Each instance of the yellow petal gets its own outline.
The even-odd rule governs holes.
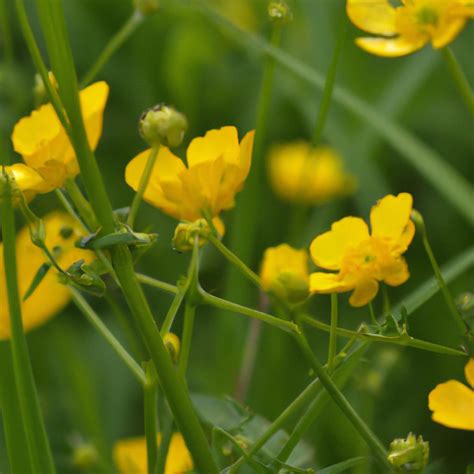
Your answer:
[[[377,281],[368,279],[359,281],[349,300],[350,304],[355,307],[360,307],[365,305],[369,303],[376,295],[378,291],[379,285]]]
[[[16,183],[21,191],[31,191],[35,193],[43,193],[51,191],[52,188],[33,168],[21,163],[20,163],[5,167],[6,172],[12,174]]]
[[[244,137],[240,143],[239,162],[239,166],[241,170],[241,178],[243,182],[246,178],[250,169],[252,159],[253,147],[255,133],[253,130],[248,132]]]
[[[114,460],[119,470],[120,474],[147,474],[147,454],[146,441],[144,437],[121,440],[114,444],[113,454]],[[178,474],[190,471],[193,467],[191,456],[185,444],[181,434],[175,432],[172,436],[165,467],[165,474]],[[161,439],[161,435],[158,435],[157,443],[159,446]]]
[[[349,18],[357,27],[368,32],[388,36],[397,34],[395,22],[395,9],[388,0],[347,0],[346,10]]]
[[[410,220],[410,215],[412,208],[413,200],[411,195],[407,193],[400,193],[398,196],[388,195],[379,201],[376,205],[372,207],[370,218],[373,236],[378,237],[396,244],[402,239],[405,244],[407,240],[406,230]]]
[[[356,38],[356,44],[361,48],[367,52],[378,56],[387,57],[398,57],[410,54],[417,50],[422,48],[428,41],[428,37],[424,38],[420,37],[413,41],[411,41],[402,37],[392,38],[363,37],[363,38]]]
[[[222,156],[227,162],[238,163],[240,151],[237,129],[232,126],[227,126],[221,128],[208,131],[204,137],[197,137],[192,140],[187,150],[187,161],[190,168],[202,162],[211,162]]]
[[[432,419],[438,423],[450,428],[469,430],[474,430],[474,392],[462,383],[451,379],[450,381],[440,384],[431,391],[429,395],[429,409],[433,412]]]
[[[60,312],[68,303],[71,297],[69,289],[58,282],[58,276],[56,270],[50,270],[33,293],[22,305],[22,317],[24,329],[28,331],[43,324]],[[73,246],[79,237],[83,235],[80,226],[68,214],[60,212],[53,212],[43,218],[46,231],[46,244],[49,249],[57,248],[58,252],[57,261],[62,268],[67,268],[73,263],[81,259],[87,262],[92,260],[94,256],[92,252],[81,250]],[[37,272],[46,259],[42,251],[31,242],[28,228],[24,227],[17,235],[17,258],[18,280],[20,296],[23,296],[30,286]],[[7,305],[2,303],[6,301],[6,290],[4,278],[4,270],[3,257],[0,250],[0,310],[0,339],[7,339],[10,334],[9,318]]]
[[[463,29],[467,21],[467,18],[454,18],[446,21],[439,27],[436,30],[433,36],[432,40],[432,44],[435,49],[443,48],[454,40]]]
[[[99,140],[102,133],[103,121],[103,115],[109,92],[109,87],[105,81],[99,81],[87,87],[80,92],[80,97],[82,113],[90,147],[94,150],[97,146]]]
[[[338,274],[326,273],[318,272],[310,274],[309,286],[310,292],[315,293],[321,293],[325,294],[332,293],[344,292],[348,291],[353,288],[342,280]]]
[[[384,282],[391,286],[398,286],[406,282],[410,276],[409,274],[408,267],[406,262],[403,258],[399,258],[394,260],[392,264],[384,268],[383,279]]]
[[[342,259],[347,250],[358,245],[362,241],[369,238],[368,228],[366,224],[362,219],[354,217],[346,217],[337,222],[332,225],[331,230],[315,238],[311,244],[310,248],[311,256],[315,264],[325,269],[335,270],[340,268]]]
[[[466,379],[473,389],[474,389],[474,358],[470,358],[470,359],[465,367],[465,375]]]

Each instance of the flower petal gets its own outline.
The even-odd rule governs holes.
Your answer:
[[[388,0],[348,0],[346,6],[347,15],[350,19],[358,28],[371,33],[389,36],[397,33],[395,21],[395,8],[390,4]]]
[[[462,383],[451,379],[450,381],[440,384],[431,391],[429,395],[429,409],[433,411],[432,418],[434,421],[450,428],[469,430],[474,430],[474,392]]]
[[[444,47],[453,41],[463,29],[467,21],[467,18],[461,18],[451,18],[442,23],[440,27],[436,29],[432,39],[432,44],[435,49],[439,49]]]
[[[103,81],[99,81],[87,87],[80,92],[81,107],[88,139],[90,147],[94,150],[96,148],[102,133],[103,121],[103,115],[109,92],[109,87],[107,83]]]
[[[473,389],[474,389],[474,358],[470,358],[469,362],[466,364],[465,369],[465,375],[466,379]]]
[[[355,217],[347,217],[338,221],[331,226],[331,230],[315,238],[312,242],[310,248],[311,255],[314,263],[320,267],[332,270],[340,269],[341,261],[345,253],[348,249],[357,245],[364,240],[369,238],[369,234],[367,225],[362,219]]]
[[[373,236],[382,238],[393,242],[394,244],[399,242],[410,220],[410,214],[412,209],[413,199],[411,195],[407,193],[400,193],[398,196],[388,195],[379,201],[376,205],[372,207],[370,218]]]
[[[379,285],[376,280],[366,279],[368,280],[362,280],[358,282],[349,300],[350,304],[355,307],[360,307],[365,305],[369,303],[376,295],[378,291]]]
[[[383,281],[391,286],[398,286],[406,282],[410,276],[407,264],[404,258],[399,258],[394,260],[392,264],[388,267],[384,268]]]
[[[5,167],[7,173],[11,173],[13,176],[17,185],[22,192],[29,191],[43,193],[51,191],[52,187],[32,168],[22,163],[18,163]]]
[[[361,48],[367,52],[378,56],[387,57],[397,57],[407,55],[423,47],[428,41],[428,37],[421,37],[415,41],[410,41],[402,37],[392,38],[361,37],[356,39],[356,44]]]
[[[310,275],[309,288],[311,293],[323,293],[323,294],[349,291],[352,287],[346,282],[342,280],[338,274],[317,272]]]

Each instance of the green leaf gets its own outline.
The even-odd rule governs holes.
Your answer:
[[[144,246],[148,246],[154,244],[157,239],[157,234],[136,233],[129,230],[123,230],[109,234],[100,238],[97,234],[91,234],[80,239],[76,244],[77,247],[85,249],[104,249],[119,245],[126,245],[139,247]]]
[[[79,260],[71,265],[63,276],[65,284],[70,284],[78,289],[100,297],[104,295],[106,291],[106,285],[100,276],[95,272],[94,268],[87,264],[85,264],[83,260]]]
[[[330,466],[318,471],[318,474],[336,474],[346,472],[350,469],[354,467],[363,465],[367,463],[369,459],[365,457],[355,457],[331,466]]]
[[[25,293],[23,297],[23,302],[25,302],[34,292],[39,285],[43,280],[52,266],[50,262],[46,262],[41,265],[33,278],[32,282],[29,287]]]

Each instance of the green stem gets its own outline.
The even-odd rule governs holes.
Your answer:
[[[179,291],[179,288],[176,286],[156,279],[140,273],[136,273],[136,277],[139,282],[145,285],[149,286],[153,288],[158,289],[167,293],[174,294],[176,295]]]
[[[0,29],[2,32],[3,45],[4,51],[5,63],[10,66],[13,64],[14,53],[10,23],[8,8],[6,0],[0,0]]]
[[[423,220],[422,225],[418,225],[419,230],[421,227],[423,245],[429,259],[445,301],[449,309],[451,315],[458,329],[463,336],[468,328],[457,308],[455,303],[443,277],[441,270],[438,264],[431,247]]]
[[[333,293],[331,296],[331,319],[330,334],[328,354],[328,366],[327,370],[328,374],[332,373],[334,368],[335,358],[337,350],[337,336],[338,314],[338,306],[337,293]]]
[[[178,367],[180,373],[184,380],[188,364],[192,338],[194,323],[195,318],[196,306],[191,303],[187,300],[185,307],[184,320],[184,324],[181,342],[181,346]]]
[[[354,427],[370,447],[380,463],[388,473],[393,472],[393,468],[387,459],[387,452],[385,448],[372,431],[360,417],[336,385],[331,379],[312,351],[303,333],[294,334],[296,341],[303,353],[307,358],[310,363],[312,368],[331,397]]]
[[[444,47],[441,51],[443,58],[454,81],[458,90],[471,114],[474,115],[474,94],[469,82],[452,50],[448,47]]]
[[[150,361],[143,363],[143,368],[145,372],[146,382],[144,386],[144,413],[145,431],[147,450],[147,470],[148,474],[154,474],[157,461],[158,451],[157,440],[158,430],[157,426],[158,420],[157,412],[158,396],[158,377],[153,363]]]
[[[372,302],[368,302],[370,303],[368,305],[371,322],[374,326],[378,326],[379,324],[377,320]],[[385,312],[384,310],[384,314],[386,314]]]
[[[155,144],[151,149],[145,168],[141,176],[138,189],[134,197],[127,220],[127,224],[132,228],[133,228],[136,216],[138,211],[146,189],[148,185],[149,180],[158,156],[160,146]]]
[[[43,418],[41,412],[25,335],[23,329],[17,274],[15,219],[11,196],[11,186],[8,176],[4,175],[2,179],[1,216],[3,239],[3,253],[5,278],[10,319],[11,341],[11,347],[15,379],[18,392],[21,411],[21,417],[27,439],[27,447],[34,464],[32,472],[55,473],[55,469]]]
[[[85,87],[92,82],[99,72],[109,60],[134,32],[144,19],[144,15],[137,10],[136,10],[113,37],[109,41],[89,70],[85,73],[81,83],[81,87]]]
[[[161,336],[164,337],[171,330],[174,320],[179,309],[180,308],[185,295],[185,291],[181,290],[176,293],[166,315],[161,328],[160,331]]]
[[[68,214],[80,224],[82,228],[85,232],[90,232],[87,226],[76,211],[71,203],[65,195],[62,189],[55,189],[55,193],[58,199]]]
[[[145,385],[146,379],[144,372],[126,350],[105,325],[85,299],[78,291],[70,287],[73,301],[80,311],[99,334],[110,346],[124,363],[141,385]]]
[[[459,350],[444,346],[421,340],[416,339],[408,335],[408,334],[396,336],[386,336],[364,332],[348,330],[343,328],[337,327],[335,331],[339,335],[343,337],[350,338],[354,337],[355,339],[384,343],[393,344],[403,346],[412,347],[432,352],[449,355],[460,356],[465,356],[466,354]],[[327,332],[331,332],[331,327],[328,325],[309,316],[304,315],[299,317],[301,321],[315,328]]]
[[[80,216],[90,231],[95,231],[99,226],[94,212],[90,204],[83,194],[76,182],[74,178],[68,178],[65,183],[65,187]]]
[[[207,238],[225,258],[231,262],[235,267],[255,285],[259,288],[261,287],[261,281],[257,274],[250,269],[244,262],[226,247],[219,239],[212,235],[209,235]]]
[[[299,331],[297,325],[289,321],[283,320],[271,315],[234,303],[228,301],[202,291],[202,304],[206,304],[225,310],[240,314],[266,322],[265,323],[293,334]]]

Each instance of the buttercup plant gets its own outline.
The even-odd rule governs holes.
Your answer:
[[[164,104],[147,109],[139,121],[139,133],[150,147],[133,158],[125,168],[125,183],[135,192],[130,207],[115,210],[102,171],[107,160],[94,154],[102,134],[104,113],[110,90],[106,81],[92,82],[107,62],[143,20],[158,9],[158,1],[134,1],[130,19],[106,45],[82,80],[78,81],[61,0],[36,1],[51,74],[37,44],[22,0],[15,0],[20,26],[49,100],[14,125],[11,136],[13,148],[24,163],[13,163],[1,147],[0,198],[2,240],[0,253],[0,351],[0,406],[10,471],[52,474],[63,468],[54,443],[51,451],[43,407],[39,400],[26,334],[42,326],[40,339],[46,340],[53,324],[71,324],[72,316],[50,321],[72,301],[100,337],[98,344],[107,344],[122,363],[143,397],[141,426],[134,422],[135,433],[113,433],[113,446],[99,435],[110,430],[92,398],[117,374],[104,363],[104,383],[97,387],[85,379],[87,360],[79,369],[53,345],[56,362],[73,380],[81,403],[72,403],[79,419],[86,418],[91,434],[73,448],[71,459],[76,468],[133,474],[276,472],[311,472],[324,466],[323,450],[313,450],[302,439],[314,423],[325,423],[322,414],[329,399],[359,437],[363,455],[326,468],[330,471],[357,468],[380,472],[422,472],[429,464],[429,443],[411,434],[388,445],[378,435],[379,427],[345,389],[356,369],[364,370],[376,381],[378,366],[370,362],[374,344],[390,344],[397,366],[401,347],[425,351],[437,357],[471,358],[464,369],[469,386],[473,386],[473,360],[467,343],[473,339],[470,323],[456,305],[448,285],[470,267],[474,256],[471,246],[442,268],[438,265],[421,212],[412,208],[418,192],[383,195],[370,211],[370,228],[361,217],[343,217],[350,202],[337,202],[332,210],[325,202],[356,192],[355,178],[347,173],[336,150],[322,144],[332,99],[349,105],[391,138],[401,139],[397,152],[421,159],[420,171],[443,182],[436,187],[470,221],[464,198],[472,189],[456,172],[410,134],[335,84],[338,62],[345,45],[345,10],[326,79],[279,49],[282,27],[292,15],[283,1],[268,4],[272,43],[242,31],[198,1],[190,7],[267,55],[255,129],[242,135],[235,126],[222,126],[190,139],[183,160],[172,149],[182,146],[189,123],[184,113]],[[431,41],[435,48],[444,47],[456,37],[473,13],[470,1],[454,0],[445,4],[428,0],[407,0],[397,8],[385,1],[361,2],[347,1],[347,14],[355,24],[384,37],[357,41],[359,45],[390,55],[410,53]],[[311,142],[291,142],[279,147],[263,139],[273,123],[270,111],[276,63],[323,89]],[[214,350],[212,316],[205,319],[214,309],[252,319],[239,375],[228,359],[217,357],[216,369],[196,370],[194,364],[206,357],[205,351],[194,357],[201,340]],[[314,240],[295,247],[274,242],[286,241],[286,220],[259,235],[256,222],[272,215],[271,206],[262,207],[264,160],[268,148],[271,181],[277,194],[307,212],[317,206],[311,226]],[[187,271],[172,284],[138,272],[141,257],[153,247],[162,223],[151,218],[143,231],[136,222],[142,200],[178,221],[172,242],[159,238],[169,253],[187,264]],[[474,430],[469,414],[474,410],[472,389],[451,379],[430,391],[428,406],[436,423],[452,428]],[[280,386],[288,385],[282,362],[289,361],[292,351],[298,351],[291,384],[296,396],[270,423],[241,404],[252,401],[252,391],[267,380],[268,365],[259,366],[262,353],[279,372],[271,389],[264,387],[267,402]],[[413,337],[410,315],[440,290],[445,302],[439,313],[452,335],[436,334],[437,343],[425,339],[422,325]],[[417,233],[435,274],[425,284],[415,289],[404,257]],[[232,267],[240,280],[247,279],[259,300],[219,297],[221,270]],[[196,391],[196,377],[218,378],[223,373],[237,381],[236,399],[220,399]],[[66,211],[53,211],[40,220],[34,212],[43,200],[58,197]],[[358,328],[349,330],[351,308],[368,305],[369,311]],[[274,344],[269,333],[259,341],[258,332],[268,325],[291,344]],[[237,211],[228,245],[222,214]],[[153,289],[173,296],[165,313],[157,303]],[[289,231],[302,242],[309,223],[302,219]],[[392,307],[392,287],[403,286],[410,293]],[[108,311],[117,316],[121,332],[117,336],[109,328]],[[264,250],[259,274],[250,256]],[[330,335],[326,338],[306,334],[308,327]],[[373,392],[380,398],[387,387],[380,381]],[[473,94],[458,74],[466,100]],[[352,291],[348,307],[337,294]],[[28,224],[17,233],[16,214]],[[117,422],[125,420],[125,404],[118,409]],[[337,428],[327,436],[341,445]],[[218,278],[209,281],[207,275],[218,267]],[[409,255],[410,269],[417,268],[418,260]],[[156,266],[163,271],[165,262],[162,252]],[[40,384],[41,398],[49,402],[49,395]],[[121,403],[127,389],[114,394]],[[240,330],[230,334],[240,345]],[[324,306],[325,294],[330,294],[330,307]],[[174,7],[160,1],[163,12]],[[234,247],[236,236],[246,242]],[[230,336],[219,342],[230,347]],[[383,295],[383,312],[376,313]],[[121,89],[113,87],[111,101]]]

